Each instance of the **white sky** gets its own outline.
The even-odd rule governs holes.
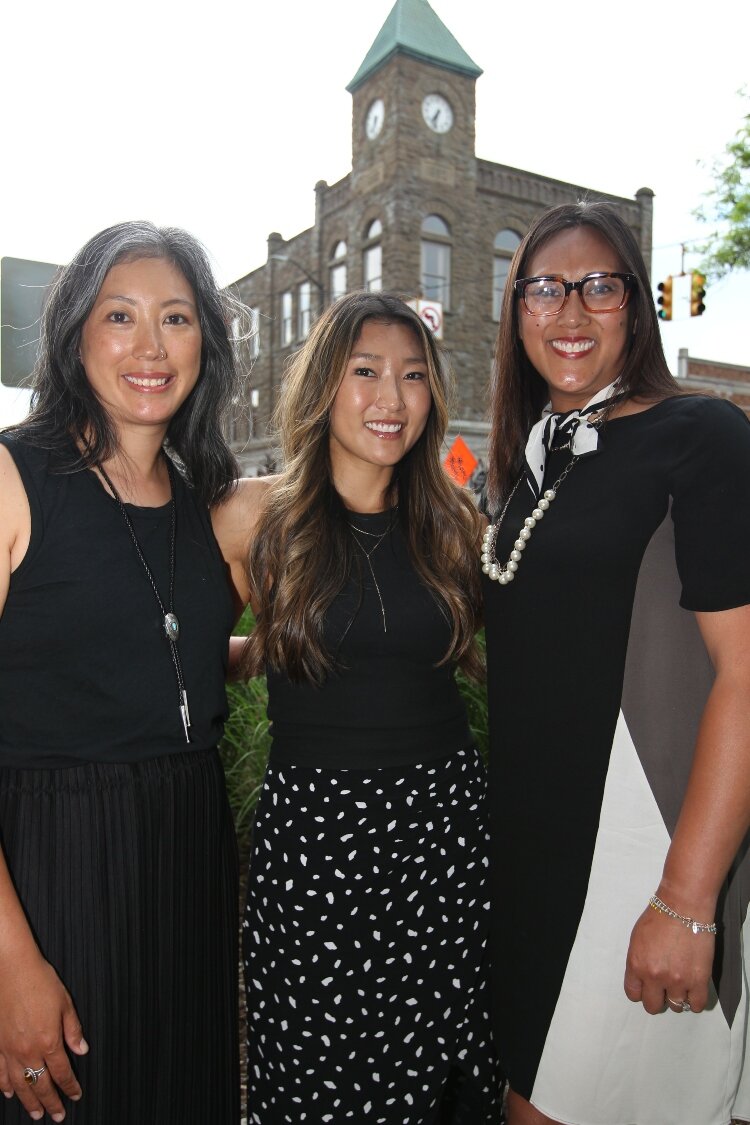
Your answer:
[[[52,262],[66,262],[89,236],[113,222],[136,217],[188,228],[207,245],[224,284],[263,264],[270,230],[289,237],[313,223],[315,181],[334,182],[349,171],[351,159],[351,97],[345,90],[390,10],[392,0],[242,0],[211,0],[205,5],[139,0],[121,4],[90,0],[13,3],[3,27],[3,199],[0,212],[0,254]],[[710,182],[708,167],[739,128],[747,106],[736,93],[749,79],[750,8],[744,0],[634,0],[593,4],[546,0],[512,4],[493,0],[433,0],[433,8],[484,72],[477,85],[477,156],[628,197],[644,184],[655,190],[654,281],[680,270],[679,242],[703,237],[705,229],[690,215]],[[703,317],[664,326],[666,357],[675,371],[679,346],[694,355],[749,365],[747,318],[750,272],[710,286]],[[694,253],[686,258],[687,270],[700,262]]]

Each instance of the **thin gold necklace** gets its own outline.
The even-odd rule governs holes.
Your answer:
[[[394,516],[385,530],[380,533],[369,532],[355,525],[349,521],[352,537],[364,556],[369,568],[380,605],[384,632],[387,633],[387,623],[384,602],[371,560],[371,557],[390,533],[394,525]],[[365,546],[360,540],[357,533],[377,540],[368,551]]]

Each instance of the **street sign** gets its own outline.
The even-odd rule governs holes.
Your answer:
[[[41,312],[48,288],[59,268],[52,264],[7,257],[0,259],[0,315],[2,324],[0,350],[0,379],[5,387],[15,387],[28,385],[37,355]]]
[[[410,299],[406,303],[417,312],[417,313],[438,340],[443,338],[443,307],[442,302],[438,301],[418,299]]]
[[[417,312],[420,317],[433,333],[437,339],[443,339],[443,309],[442,302],[437,301],[417,300]]]
[[[477,459],[461,437],[457,436],[450,448],[444,463],[444,467],[450,476],[462,487],[466,485],[478,464]]]

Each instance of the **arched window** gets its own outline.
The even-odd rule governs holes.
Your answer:
[[[494,241],[493,276],[492,293],[492,316],[495,321],[499,321],[503,296],[512,257],[521,241],[521,236],[516,232],[510,229],[504,229],[496,234]]]
[[[363,287],[369,291],[378,291],[382,289],[382,246],[380,241],[383,229],[380,219],[375,219],[369,225],[365,234],[365,247],[363,253]]]
[[[423,221],[421,227],[421,290],[423,299],[441,301],[444,309],[450,308],[451,240],[451,233],[448,224],[437,214],[429,214]]]
[[[330,291],[331,301],[335,301],[347,292],[347,267],[346,262],[347,246],[345,241],[341,240],[335,244],[332,255],[332,262],[329,273],[330,281]]]

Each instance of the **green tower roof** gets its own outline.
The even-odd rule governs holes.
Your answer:
[[[482,72],[431,8],[427,0],[397,0],[352,81],[347,85],[347,90],[352,93],[376,70],[398,52],[475,78],[481,76]]]

